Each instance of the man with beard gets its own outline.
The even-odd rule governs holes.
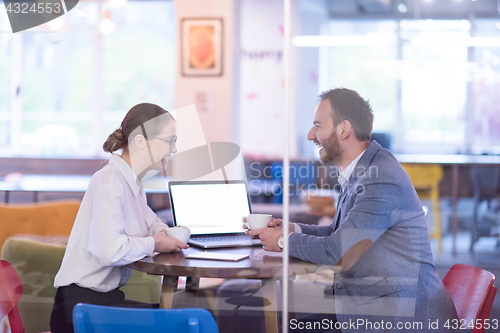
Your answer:
[[[343,332],[447,332],[446,323],[457,319],[457,314],[452,300],[437,274],[433,261],[425,216],[422,206],[409,177],[393,155],[374,141],[370,142],[373,120],[373,113],[368,103],[355,91],[341,88],[323,92],[319,97],[320,102],[316,109],[313,124],[307,138],[319,147],[320,161],[337,166],[340,171],[339,181],[341,188],[337,212],[331,224],[324,226],[290,223],[289,245],[290,256],[321,265],[336,265],[333,288],[337,327]],[[260,237],[266,251],[282,251],[282,220],[273,219],[267,228],[252,230],[248,234]],[[290,332],[296,332],[299,325],[290,323]]]

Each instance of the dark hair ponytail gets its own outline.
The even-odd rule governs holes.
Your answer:
[[[131,134],[141,128],[144,123],[157,117],[164,120],[154,123],[154,126],[148,126],[148,131],[147,135],[141,131],[134,134],[143,134],[147,139],[151,139],[157,136],[165,124],[165,121],[175,120],[170,113],[157,105],[148,103],[142,103],[136,105],[130,109],[121,124],[120,128],[111,133],[103,145],[104,152],[113,152],[120,149],[128,149],[129,138]]]
[[[107,139],[103,145],[103,148],[105,152],[113,152],[123,148],[124,146],[123,133],[121,129],[116,129],[113,133],[109,135]]]

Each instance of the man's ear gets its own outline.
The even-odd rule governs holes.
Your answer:
[[[344,120],[341,124],[341,139],[344,139],[348,137],[351,132],[352,129],[351,124],[348,120]]]

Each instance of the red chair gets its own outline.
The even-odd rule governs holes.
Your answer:
[[[452,297],[460,321],[458,325],[464,324],[466,328],[472,327],[472,323],[476,323],[472,332],[475,333],[483,333],[485,329],[484,320],[488,318],[490,313],[497,289],[493,284],[495,277],[492,273],[479,268],[463,264],[455,264],[448,272],[443,279],[443,283]]]
[[[13,333],[24,333],[25,331],[18,307],[18,303],[22,295],[23,291],[21,281],[16,271],[9,262],[0,259],[0,319],[8,315],[11,331]]]

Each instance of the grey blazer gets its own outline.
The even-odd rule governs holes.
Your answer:
[[[356,166],[340,199],[339,208],[331,225],[319,226],[300,224],[303,233],[291,233],[289,239],[291,256],[318,264],[337,265],[341,257],[355,244],[365,239],[374,242],[349,270],[334,273],[334,298],[335,310],[342,332],[449,332],[445,327],[446,321],[453,327],[452,320],[458,318],[453,302],[437,273],[433,262],[424,210],[408,175],[393,155],[373,140]],[[337,218],[340,226],[335,230]]]

